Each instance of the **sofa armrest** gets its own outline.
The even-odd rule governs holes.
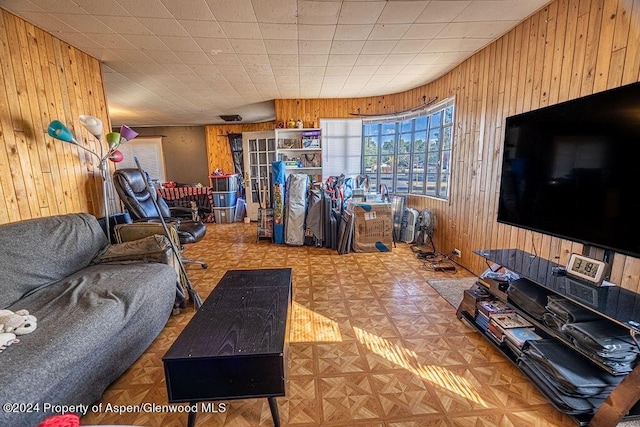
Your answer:
[[[166,237],[159,235],[152,235],[139,239],[111,245],[98,257],[97,263],[120,262],[138,261],[151,262],[158,262],[167,264],[171,264],[172,252],[169,241]]]

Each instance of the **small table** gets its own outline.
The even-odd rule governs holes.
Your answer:
[[[275,397],[285,395],[287,360],[292,291],[291,269],[231,270],[226,273],[167,352],[163,358],[169,403],[188,402],[192,404],[204,401],[225,400],[264,397],[268,399],[275,427],[280,425]],[[196,413],[189,412],[188,427],[195,425]]]

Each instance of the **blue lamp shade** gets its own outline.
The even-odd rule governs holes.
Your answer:
[[[48,129],[48,134],[54,138],[65,142],[72,143],[77,145],[78,143],[68,128],[64,124],[57,120],[54,120],[49,124]]]

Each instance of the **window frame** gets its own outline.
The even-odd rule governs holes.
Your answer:
[[[451,184],[454,143],[455,105],[455,98],[451,97],[435,105],[409,114],[397,115],[389,117],[374,117],[363,120],[362,129],[361,173],[369,175],[374,185],[386,184],[390,193],[419,195],[447,201],[451,199]],[[395,126],[395,132],[393,136],[394,147],[391,156],[387,153],[383,153],[382,145],[383,139],[391,135],[382,133],[384,128],[388,129],[392,122]],[[428,172],[430,154],[437,155],[437,166],[436,178],[433,191],[429,191],[429,182],[427,176],[433,174]],[[374,170],[367,170],[367,165],[375,155],[367,155],[366,147],[373,142],[376,147]],[[392,159],[391,177],[382,177],[383,168],[376,165],[383,165],[388,156]],[[399,157],[409,155],[407,171],[399,173],[398,167]],[[423,151],[415,151],[416,141],[421,142],[415,136],[423,132],[425,137]],[[407,137],[409,141],[409,151],[400,153],[399,146],[403,137]],[[407,175],[406,188],[399,189],[399,175]],[[416,131],[418,119],[426,118],[425,128]],[[439,136],[433,150],[429,137],[435,133]],[[419,167],[420,159],[423,164],[421,185],[418,179],[415,184],[413,179],[420,176]],[[410,131],[403,132],[403,125],[410,121]],[[433,119],[439,112],[441,116],[439,123],[434,123]],[[450,137],[449,146],[445,148],[445,136]],[[372,131],[373,126],[377,127],[377,132]],[[447,112],[450,108],[450,122]],[[448,162],[444,160],[448,153]]]

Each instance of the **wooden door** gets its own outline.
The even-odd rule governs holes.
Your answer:
[[[258,210],[260,207],[264,208],[271,207],[271,181],[272,163],[276,160],[275,137],[275,131],[262,131],[258,132],[243,132],[243,143],[245,174],[244,178],[247,208],[247,214],[252,221],[256,221],[258,216]]]

